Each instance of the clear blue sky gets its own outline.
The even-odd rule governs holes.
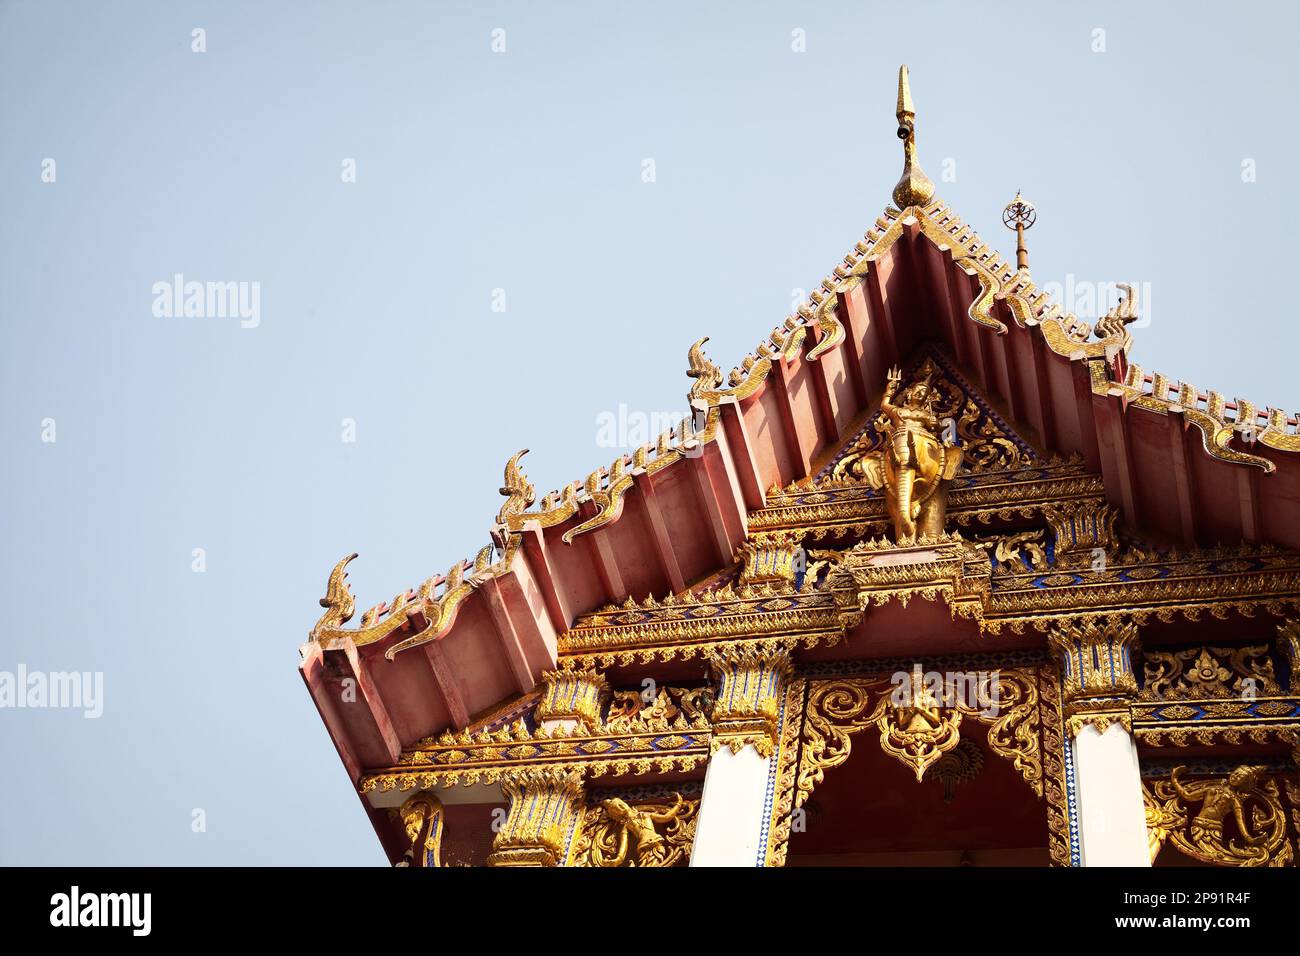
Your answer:
[[[825,276],[888,202],[901,163],[893,113],[897,64],[910,64],[921,158],[945,199],[1008,254],[1015,245],[998,216],[1018,187],[1039,206],[1030,244],[1036,280],[1149,282],[1152,324],[1138,331],[1135,359],[1148,369],[1293,411],[1298,403],[1293,287],[1297,246],[1295,5],[1100,4],[840,3],[0,3],[0,519],[0,590],[8,619],[0,639],[0,670],[102,671],[104,716],[57,710],[0,710],[0,863],[383,863],[382,854],[295,668],[332,563],[357,549],[352,579],[360,608],[389,598],[485,544],[505,458],[522,446],[539,492],[581,477],[614,454],[597,444],[597,416],[620,406],[648,415],[683,408],[687,346],[708,333],[711,355],[727,370],[789,311],[793,292]],[[260,283],[260,321],[154,316],[154,282],[186,279]],[[193,29],[206,30],[206,53],[191,52]],[[191,571],[194,548],[206,550],[206,572]],[[342,419],[356,421],[356,442],[342,441]],[[192,832],[194,809],[206,811],[207,832]],[[495,28],[505,29],[506,53],[491,51]],[[656,182],[642,182],[642,160],[654,159]],[[41,182],[44,159],[55,159],[55,182]],[[506,312],[493,312],[493,289],[505,289]],[[347,158],[356,160],[356,183],[341,181]],[[42,441],[43,420],[54,419],[57,441]]]

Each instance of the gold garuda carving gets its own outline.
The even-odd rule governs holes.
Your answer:
[[[1014,669],[971,675],[963,687],[947,679],[935,686],[932,674],[922,675],[916,670],[902,676],[907,685],[889,687],[884,679],[843,678],[814,683],[810,691],[804,735],[805,742],[800,773],[798,805],[802,805],[827,770],[848,760],[851,736],[872,725],[878,730],[881,749],[910,768],[920,783],[929,769],[960,745],[963,717],[989,725],[987,740],[991,752],[1010,761],[1038,797],[1043,795],[1043,766],[1040,739],[1040,698],[1032,675]],[[871,702],[878,687],[882,692]]]
[[[890,370],[880,410],[887,419],[885,447],[857,460],[861,473],[875,489],[884,489],[887,509],[899,544],[910,544],[920,537],[924,539],[936,537],[943,532],[946,512],[946,483],[955,476],[962,462],[962,449],[939,434],[939,421],[934,409],[933,381],[938,369],[928,358],[921,371],[923,380],[898,392],[903,375],[897,367]]]
[[[1207,864],[1246,867],[1277,867],[1294,865],[1294,855],[1287,837],[1286,815],[1281,803],[1277,781],[1266,777],[1262,766],[1241,765],[1226,777],[1184,780],[1185,766],[1174,767],[1168,778],[1155,781],[1152,787],[1144,789],[1150,852],[1153,863],[1166,841],[1186,855]]]
[[[949,678],[940,687],[934,680],[938,674],[922,675],[918,667],[908,675],[907,684],[882,697],[871,716],[880,732],[881,749],[912,768],[918,781],[922,781],[928,769],[958,747],[963,716],[991,725],[988,737],[990,750],[1010,760],[1036,794],[1042,796],[1042,769],[1038,737],[1038,695],[1032,681],[1015,671],[963,675],[964,687]]]
[[[884,751],[912,768],[918,782],[922,780],[928,768],[945,754],[954,749],[960,741],[961,709],[943,709],[937,696],[921,681],[913,677],[909,688],[900,701],[893,694],[882,696],[872,716],[880,732],[880,744]]]
[[[587,810],[574,850],[573,865],[593,867],[669,867],[683,865],[688,861],[694,835],[699,799],[686,799],[681,793],[674,793],[671,797],[659,800],[630,802],[622,798],[614,797],[603,800]]]

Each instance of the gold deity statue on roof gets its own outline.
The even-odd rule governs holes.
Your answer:
[[[939,436],[940,425],[933,407],[935,396],[933,381],[938,370],[928,359],[922,370],[924,378],[899,392],[902,375],[897,367],[890,370],[881,406],[882,415],[887,419],[885,447],[861,459],[861,471],[872,486],[885,491],[887,509],[893,524],[897,543],[903,545],[934,538],[943,532],[946,513],[946,482],[954,477],[962,461],[962,449]]]

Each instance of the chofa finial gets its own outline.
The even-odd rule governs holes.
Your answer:
[[[933,198],[935,190],[934,184],[923,171],[915,158],[915,111],[912,103],[907,65],[902,65],[899,71],[898,97],[896,114],[898,122],[898,137],[904,141],[904,171],[891,196],[896,206],[901,209],[911,206],[925,206]]]

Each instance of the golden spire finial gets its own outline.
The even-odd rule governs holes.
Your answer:
[[[897,104],[896,113],[900,126],[905,126],[909,133],[911,130],[915,116],[910,91],[908,67],[904,64],[900,67]],[[906,134],[900,129],[899,138],[906,138]]]
[[[1017,271],[1028,273],[1028,254],[1023,233],[1036,222],[1036,211],[1034,205],[1023,197],[1018,189],[1015,199],[1004,208],[1003,221],[1007,228],[1015,230],[1017,237]]]
[[[898,121],[898,137],[904,141],[904,169],[901,177],[894,189],[892,197],[896,206],[901,209],[911,206],[925,206],[933,198],[935,190],[934,184],[926,175],[915,158],[915,112],[911,97],[907,65],[900,66],[896,116]]]

